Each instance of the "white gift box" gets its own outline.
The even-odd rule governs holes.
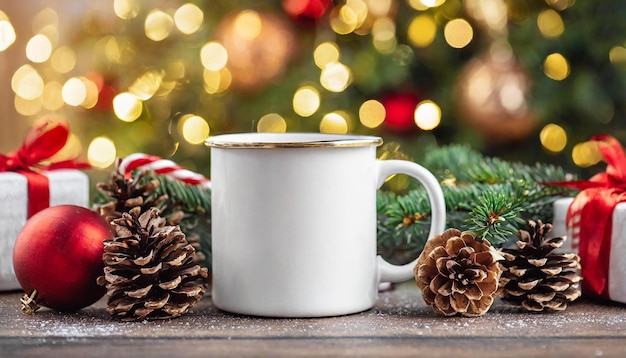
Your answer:
[[[0,291],[16,290],[21,288],[15,276],[12,257],[16,238],[27,220],[27,202],[28,194],[26,177],[18,173],[10,172],[2,172],[0,176]],[[89,207],[89,180],[86,174],[78,170],[64,170],[49,171],[44,174],[49,178],[50,206],[65,204],[71,204],[85,207]]]
[[[619,302],[626,303],[626,203],[620,203],[615,208],[612,218],[612,225],[610,255],[606,259],[610,264],[608,276],[608,293],[611,300]],[[575,228],[568,227],[566,221],[567,212],[574,199],[572,198],[557,199],[553,205],[554,213],[552,237],[567,235],[566,244],[559,250],[562,252],[573,252],[578,253],[580,240],[578,230]]]

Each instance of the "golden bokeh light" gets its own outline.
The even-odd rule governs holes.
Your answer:
[[[598,142],[592,141],[587,141],[575,145],[572,151],[572,158],[575,164],[580,167],[588,167],[597,164],[604,158],[599,148]]]
[[[554,80],[559,81],[563,80],[568,77],[570,72],[570,68],[569,64],[567,60],[564,56],[559,53],[552,53],[546,57],[543,67],[545,75],[550,78]]]
[[[332,42],[326,42],[319,44],[315,49],[313,55],[315,64],[318,68],[323,69],[327,64],[334,62],[338,62],[340,58],[340,53],[339,48],[336,43]]]
[[[441,109],[437,104],[430,100],[426,100],[419,103],[416,107],[414,114],[414,120],[416,124],[420,129],[425,130],[431,130],[439,126],[441,119]]]
[[[14,101],[14,107],[17,112],[18,113],[25,116],[33,116],[37,114],[41,111],[42,107],[42,98],[38,97],[31,99],[25,99],[19,96],[15,96]]]
[[[146,36],[150,39],[154,41],[161,41],[167,38],[171,32],[174,26],[174,21],[170,15],[160,10],[156,9],[150,12],[147,16],[145,22],[144,28]]]
[[[547,38],[555,38],[560,36],[564,31],[564,25],[563,21],[561,17],[555,10],[551,9],[546,9],[541,12],[538,16],[537,21],[537,25],[542,35]]]
[[[16,34],[14,28],[8,18],[4,12],[0,11],[0,52],[5,50],[15,42],[16,38]]]
[[[71,106],[78,106],[82,104],[87,98],[87,88],[84,82],[80,79],[76,77],[72,77],[65,82],[62,88],[62,97],[65,103]]]
[[[407,0],[408,5],[415,10],[419,11],[423,11],[428,10],[429,7],[426,5],[420,0]]]
[[[245,41],[249,41],[253,40],[259,36],[261,32],[263,24],[260,15],[256,11],[250,10],[245,10],[236,15],[234,22],[234,29],[235,35],[239,37]]]
[[[350,7],[345,5],[341,5],[343,6],[334,7],[330,15],[330,25],[333,31],[338,34],[343,35],[348,34],[354,31],[357,27],[358,21],[358,17],[356,12]]]
[[[575,1],[576,0],[546,0],[546,4],[547,3],[555,9],[561,11],[562,11],[574,5]]]
[[[12,77],[11,84],[12,90],[19,96],[27,100],[31,100],[41,96],[44,86],[44,82],[42,78],[36,70],[32,66],[27,64],[22,66],[16,70]]]
[[[223,45],[217,42],[212,41],[205,44],[202,48],[200,54],[202,66],[206,69],[212,71],[218,71],[225,67],[228,61],[228,55],[227,51]]]
[[[351,72],[349,68],[345,65],[339,62],[334,62],[327,64],[321,72],[320,78],[320,82],[323,87],[328,90],[332,92],[341,92],[345,90],[349,85],[351,81]]]
[[[232,80],[232,76],[230,72],[227,68],[223,68],[218,71],[210,71],[205,69],[203,72],[204,86],[205,91],[210,94],[220,93],[226,90],[230,87]]]
[[[320,103],[320,96],[318,91],[314,87],[308,86],[304,86],[297,89],[295,93],[293,99],[293,108],[295,113],[303,117],[308,117],[312,115],[319,109]]]
[[[375,21],[372,27],[372,31],[373,43],[374,47],[381,53],[386,54],[392,53],[396,49],[397,40],[395,35],[396,31],[396,26],[394,21],[388,17],[381,17]]]
[[[174,22],[176,26],[179,31],[185,34],[192,34],[198,31],[202,25],[204,18],[204,14],[202,10],[197,6],[191,3],[186,3],[179,7],[176,11],[174,15]]]
[[[146,72],[136,79],[129,87],[128,91],[140,100],[144,101],[150,99],[158,91],[162,84],[164,75],[164,71],[157,71],[154,70]]]
[[[321,121],[319,128],[321,133],[338,134],[346,134],[348,131],[348,123],[346,118],[341,113],[335,112],[325,114]]]
[[[116,116],[121,120],[125,122],[132,122],[139,118],[142,113],[143,109],[143,105],[141,101],[136,97],[132,94],[128,92],[124,92],[115,96],[113,100],[113,109]]]
[[[462,48],[468,45],[472,41],[473,37],[473,29],[467,20],[459,18],[450,21],[445,25],[444,30],[444,36],[446,41],[451,47],[456,48]]]
[[[37,34],[31,38],[28,42],[26,46],[26,57],[31,61],[35,63],[42,63],[46,61],[50,58],[52,51],[52,44],[46,36],[41,34]]]
[[[210,129],[209,125],[204,118],[196,115],[186,115],[181,118],[182,122],[182,134],[184,139],[188,142],[192,144],[199,144],[204,142],[208,137],[210,133]]]
[[[548,151],[554,153],[559,153],[564,150],[567,143],[567,135],[564,129],[560,126],[553,123],[544,126],[539,135],[542,146]]]
[[[287,125],[286,121],[283,117],[276,113],[270,113],[265,115],[260,118],[257,124],[257,132],[267,132],[284,133],[287,129]]]
[[[50,64],[53,69],[59,73],[64,74],[69,72],[75,68],[77,59],[75,51],[71,47],[67,46],[61,46],[53,51],[50,60]]]
[[[83,84],[85,88],[86,94],[84,99],[80,106],[87,109],[92,108],[97,104],[98,100],[99,90],[97,84],[93,81],[85,77],[80,77],[79,79]]]
[[[359,119],[361,123],[365,126],[369,128],[375,128],[382,124],[384,120],[386,115],[386,111],[383,105],[379,101],[375,100],[367,100],[360,106],[359,111]]]
[[[437,7],[442,5],[447,0],[419,0],[422,4],[428,8]]]
[[[120,18],[125,20],[129,20],[135,18],[138,14],[140,10],[139,0],[114,0],[113,5],[114,11],[116,15]]]
[[[88,161],[93,167],[100,168],[107,168],[115,162],[116,156],[116,148],[114,142],[110,139],[104,136],[100,136],[93,139],[88,147],[87,154]]]
[[[62,96],[62,92],[63,86],[58,82],[54,81],[50,81],[45,84],[42,96],[43,106],[46,110],[55,111],[60,109],[64,106],[64,101]]]
[[[622,46],[614,46],[609,52],[609,59],[612,64],[618,66],[626,66],[626,48]]]
[[[423,14],[415,17],[410,23],[407,32],[409,42],[414,46],[419,48],[423,48],[429,46],[434,40],[436,36],[437,29],[437,25],[434,19],[431,15],[427,14]]]

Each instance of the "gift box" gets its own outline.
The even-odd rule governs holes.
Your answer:
[[[581,258],[582,293],[586,296],[626,303],[626,157],[620,143],[615,139],[605,134],[590,139],[597,144],[607,165],[606,171],[595,175],[591,179],[551,184],[580,189],[575,198],[558,199],[554,204],[553,235],[567,235],[570,243],[570,252],[577,252]]]
[[[15,241],[21,229],[28,219],[28,181],[26,175],[10,172],[0,173],[0,291],[21,289],[15,276],[12,257]],[[89,207],[89,180],[86,174],[78,170],[63,169],[44,173],[49,182],[49,206],[65,204],[71,204],[85,207]]]

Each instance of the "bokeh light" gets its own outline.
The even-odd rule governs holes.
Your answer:
[[[72,106],[79,106],[86,100],[87,96],[87,89],[85,83],[80,79],[76,77],[72,77],[65,82],[62,89],[62,97],[65,103]]]
[[[554,80],[559,81],[563,80],[569,76],[570,70],[569,64],[567,60],[564,56],[559,53],[552,53],[545,58],[544,65],[544,72],[546,76]]]
[[[397,40],[395,36],[396,30],[395,22],[388,17],[381,17],[374,22],[372,29],[373,44],[377,51],[384,54],[392,53],[396,49]]]
[[[336,43],[332,42],[325,42],[318,45],[315,49],[313,54],[315,63],[318,68],[323,69],[327,65],[334,62],[338,62],[340,58],[340,54],[339,49]]]
[[[114,0],[113,5],[114,11],[116,15],[120,18],[125,20],[129,20],[134,18],[139,14],[140,8],[138,0]]]
[[[540,141],[543,147],[548,151],[554,153],[560,153],[565,147],[567,143],[567,135],[564,129],[560,126],[554,123],[550,123],[543,128],[540,133]]]
[[[253,40],[259,36],[261,32],[263,24],[260,15],[256,11],[250,10],[245,10],[236,15],[234,22],[234,31],[237,36],[246,41],[250,41]]]
[[[41,111],[42,107],[42,97],[36,97],[32,99],[25,99],[19,96],[15,96],[14,101],[14,107],[16,112],[24,116],[33,116],[37,114]]]
[[[230,72],[227,68],[223,68],[218,71],[210,71],[205,69],[203,72],[203,79],[204,89],[207,93],[212,94],[218,93],[222,92],[226,90],[230,87],[232,80],[232,76]]]
[[[28,42],[26,46],[26,55],[29,60],[35,63],[41,63],[46,61],[50,58],[52,51],[52,44],[49,39],[45,35],[41,34],[37,34],[31,38]]]
[[[159,89],[163,81],[164,73],[163,71],[153,71],[155,70],[146,72],[136,79],[129,87],[128,91],[140,100],[144,101],[150,99]]]
[[[93,139],[88,147],[87,155],[88,161],[93,167],[100,168],[107,168],[115,162],[116,156],[116,148],[114,142],[110,139],[104,136],[100,136]]]
[[[341,92],[345,90],[349,85],[351,80],[351,72],[349,68],[345,65],[339,62],[335,62],[327,64],[321,72],[320,79],[321,85],[326,89],[332,92]]]
[[[458,18],[450,21],[445,25],[444,30],[444,36],[446,41],[451,47],[456,48],[462,48],[466,46],[470,43],[473,38],[473,30],[471,26],[467,20]]]
[[[339,34],[348,34],[354,31],[357,27],[358,22],[358,18],[357,14],[351,7],[344,5],[333,8],[330,15],[330,25],[333,31]]]
[[[308,86],[304,86],[297,89],[295,93],[293,99],[293,108],[295,113],[303,117],[308,117],[314,114],[318,109],[320,105],[320,96],[318,91],[314,87]]]
[[[202,48],[200,54],[202,64],[205,69],[212,71],[218,71],[225,67],[227,63],[228,59],[228,55],[227,51],[223,45],[217,42],[207,42]]]
[[[148,38],[154,41],[161,41],[167,38],[171,32],[174,26],[174,21],[170,15],[160,10],[156,9],[150,12],[147,16],[145,22],[145,33]]]
[[[614,46],[609,52],[609,59],[612,64],[618,66],[626,66],[626,47],[620,46]]]
[[[348,132],[348,124],[347,120],[343,114],[336,112],[326,113],[322,119],[320,123],[320,133],[340,134],[344,134]]]
[[[4,12],[0,11],[0,52],[5,50],[15,42],[16,38],[16,34],[14,29],[9,19]]]
[[[386,115],[386,111],[382,103],[376,100],[367,100],[360,106],[359,111],[359,119],[361,123],[365,126],[369,128],[375,128],[381,125],[384,120]]]
[[[563,21],[561,17],[555,10],[551,9],[546,9],[541,12],[538,16],[537,21],[537,25],[542,35],[547,38],[555,38],[560,36],[564,31],[564,25]]]
[[[419,0],[422,4],[428,8],[441,6],[446,0]]]
[[[430,100],[424,100],[418,104],[415,110],[414,119],[416,124],[420,129],[425,130],[431,130],[435,128],[440,124],[441,118],[441,109],[437,104]]]
[[[204,14],[201,9],[197,6],[190,3],[186,3],[179,7],[176,11],[174,15],[174,22],[179,31],[185,34],[192,34],[199,30],[204,20]]]
[[[437,25],[434,19],[431,15],[427,14],[423,14],[415,17],[410,23],[407,32],[409,42],[414,46],[419,48],[423,48],[429,46],[434,40],[436,36],[437,29]]]
[[[124,92],[115,96],[113,100],[113,109],[116,116],[121,120],[125,122],[132,122],[139,118],[143,110],[143,106],[141,101],[136,97],[132,94],[128,92]]]
[[[257,132],[272,132],[281,133],[286,132],[287,128],[287,124],[285,119],[277,113],[270,113],[261,117],[258,122],[257,127]]]
[[[11,84],[12,89],[16,94],[24,99],[30,100],[41,96],[44,86],[44,81],[37,71],[30,65],[23,65],[15,71],[12,77]]]
[[[60,109],[64,106],[64,101],[62,96],[62,92],[63,86],[58,82],[54,81],[50,81],[45,84],[42,96],[43,106],[46,110],[55,111]]]
[[[575,145],[572,151],[572,158],[574,162],[577,166],[585,168],[596,164],[600,162],[603,158],[602,154],[600,150],[597,142],[593,141],[587,141]]]
[[[186,115],[181,118],[182,122],[182,134],[184,139],[188,142],[192,144],[199,144],[204,142],[208,137],[210,133],[210,129],[209,125],[204,118],[196,115]]]
[[[63,74],[70,72],[71,70],[75,68],[77,59],[75,51],[71,47],[67,46],[61,46],[53,51],[50,60],[50,64],[53,69],[57,72]]]

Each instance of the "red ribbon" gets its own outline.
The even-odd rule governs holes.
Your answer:
[[[62,149],[66,143],[69,136],[69,129],[66,123],[47,121],[29,131],[21,147],[16,151],[6,155],[0,154],[0,172],[17,172],[26,176],[28,183],[28,217],[49,206],[50,195],[48,177],[39,173],[45,170],[90,168],[89,164],[80,162],[75,158],[57,162],[47,162],[54,155]]]
[[[581,190],[569,207],[566,220],[569,224],[574,215],[573,208],[580,207],[580,239],[579,254],[581,258],[581,274],[584,279],[582,285],[583,292],[590,295],[610,299],[608,278],[610,265],[609,259],[611,244],[613,212],[618,203],[626,201],[626,156],[620,143],[613,137],[606,135],[600,135],[591,137],[591,141],[596,141],[607,165],[606,171],[595,175],[589,180],[584,180],[568,182],[552,183],[558,185]]]

